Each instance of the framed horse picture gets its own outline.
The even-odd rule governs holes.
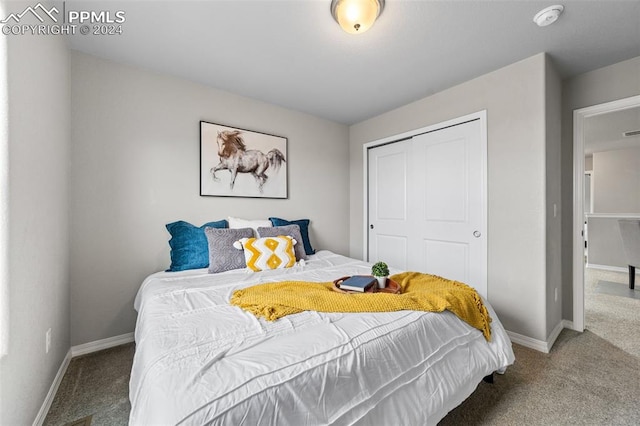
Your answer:
[[[287,153],[287,138],[208,122],[200,120],[200,196],[250,197],[261,198],[280,198],[284,199],[288,198]]]

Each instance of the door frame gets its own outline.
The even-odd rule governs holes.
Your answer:
[[[482,186],[482,208],[483,210],[482,231],[485,236],[483,249],[484,255],[483,265],[485,265],[485,269],[484,274],[487,275],[488,268],[487,253],[488,230],[487,163],[487,111],[483,110],[477,112],[438,123],[365,143],[363,147],[363,250],[362,258],[366,261],[369,261],[369,234],[368,230],[369,224],[368,208],[369,204],[369,190],[368,183],[369,179],[368,160],[368,150],[379,146],[402,141],[424,133],[428,133],[466,123],[472,121],[479,120],[480,126],[480,139],[482,155],[481,163],[483,181]]]
[[[584,331],[584,248],[584,199],[583,195],[584,187],[584,162],[585,148],[584,143],[585,131],[584,127],[586,119],[592,117],[603,114],[627,109],[640,106],[640,95],[630,97],[579,109],[573,110],[573,167],[574,171],[573,182],[573,321],[572,328],[580,332]]]

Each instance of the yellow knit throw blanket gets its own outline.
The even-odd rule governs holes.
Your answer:
[[[235,291],[231,298],[230,303],[267,320],[273,321],[285,316],[309,310],[324,312],[388,312],[406,310],[437,312],[448,310],[470,325],[482,331],[487,341],[491,341],[490,316],[479,295],[474,289],[464,284],[433,275],[411,272],[405,272],[389,277],[399,284],[402,290],[401,294],[377,293],[339,293],[332,290],[333,283],[329,282],[324,283],[291,281],[261,284]]]

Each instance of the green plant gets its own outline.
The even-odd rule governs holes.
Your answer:
[[[372,275],[378,277],[385,277],[389,275],[389,269],[387,264],[383,262],[376,262],[372,267]]]

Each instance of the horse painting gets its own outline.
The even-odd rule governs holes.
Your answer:
[[[226,169],[231,173],[230,188],[233,190],[236,178],[238,173],[251,173],[257,182],[260,193],[263,193],[263,187],[269,178],[265,172],[271,167],[274,172],[278,170],[286,160],[283,154],[280,150],[274,148],[266,154],[258,150],[248,150],[239,130],[228,130],[217,133],[217,139],[219,162],[216,166],[210,169],[210,172],[214,181],[220,181],[215,172]]]

